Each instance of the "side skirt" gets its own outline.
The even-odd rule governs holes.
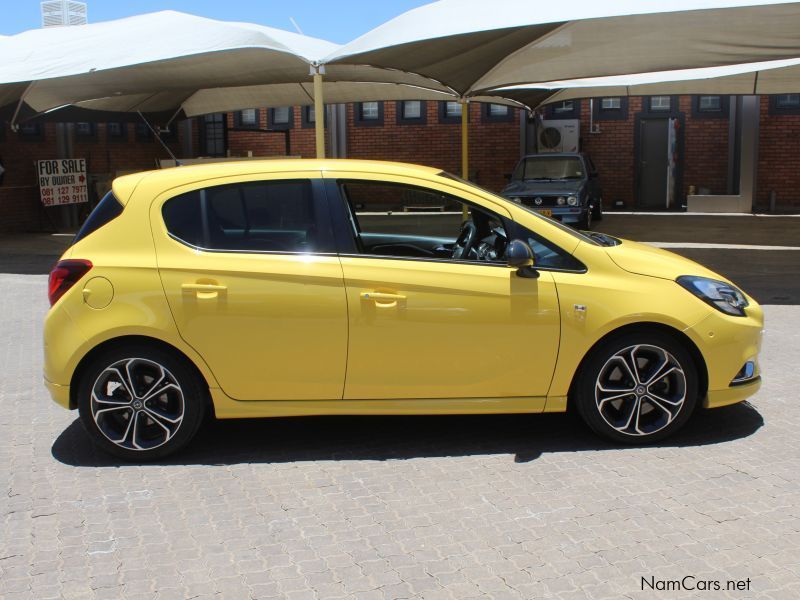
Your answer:
[[[340,400],[244,401],[232,400],[219,389],[210,389],[216,417],[220,419],[326,415],[413,415],[539,413],[545,412],[547,397],[472,398],[466,399],[401,399],[379,400]]]

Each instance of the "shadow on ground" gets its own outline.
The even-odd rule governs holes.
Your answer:
[[[208,421],[187,449],[157,465],[222,465],[248,463],[279,463],[327,460],[402,460],[415,458],[501,454],[513,455],[515,462],[525,463],[535,460],[545,453],[599,451],[623,448],[634,453],[636,448],[607,443],[595,436],[574,416],[562,414],[537,415],[342,417],[309,417],[219,421]],[[742,403],[731,407],[699,412],[682,431],[659,445],[666,447],[699,446],[726,442],[750,436],[763,425],[763,418],[749,403]],[[77,418],[54,442],[51,452],[55,459],[65,464],[84,467],[121,466],[128,464],[98,450],[93,446]]]

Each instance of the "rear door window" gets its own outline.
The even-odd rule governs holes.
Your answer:
[[[311,181],[303,179],[262,182],[251,182],[211,187],[172,198],[164,204],[162,212],[167,229],[173,237],[190,245],[219,251],[312,253],[331,252],[330,225],[326,207],[315,196]]]

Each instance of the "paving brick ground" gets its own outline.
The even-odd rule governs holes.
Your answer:
[[[768,330],[763,358],[766,385],[751,403],[699,415],[682,434],[661,447],[619,448],[600,442],[569,416],[370,418],[325,418],[209,423],[188,450],[165,464],[138,466],[119,463],[93,450],[75,415],[51,403],[41,383],[41,321],[46,309],[44,276],[0,274],[0,479],[5,487],[0,498],[0,598],[429,598],[652,598],[654,592],[641,590],[641,576],[663,581],[687,577],[722,581],[750,579],[750,590],[725,593],[660,592],[657,598],[800,598],[800,410],[797,367],[800,362],[800,306],[767,306]]]

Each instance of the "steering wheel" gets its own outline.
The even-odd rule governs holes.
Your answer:
[[[469,220],[464,222],[460,233],[454,245],[452,255],[452,259],[468,259],[470,251],[473,249],[477,236],[477,227],[472,220]]]

